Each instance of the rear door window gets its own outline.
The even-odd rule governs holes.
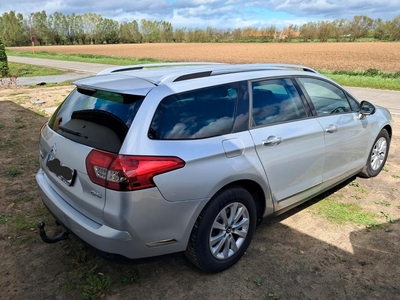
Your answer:
[[[237,102],[238,90],[238,84],[228,84],[182,93],[169,96],[162,100],[155,113],[149,132],[149,138],[154,139],[171,140],[204,138],[231,133],[234,121]]]
[[[112,152],[118,152],[126,135],[143,100],[143,96],[128,95],[115,93],[107,91],[75,89],[59,107],[53,115],[49,122],[50,128],[67,138],[94,148]]]

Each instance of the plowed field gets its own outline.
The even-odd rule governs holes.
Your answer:
[[[105,55],[123,57],[152,58],[171,61],[206,61],[236,63],[264,63],[271,62],[302,64],[318,69],[331,70],[364,70],[370,68],[374,68],[384,71],[393,72],[400,71],[400,43],[360,42],[358,43],[254,43],[249,44],[245,43],[239,44],[235,43],[205,44],[180,44],[176,43],[164,44],[134,44],[100,45],[58,46],[45,46],[35,47],[35,51],[88,54]],[[31,47],[16,47],[12,50],[32,51]]]

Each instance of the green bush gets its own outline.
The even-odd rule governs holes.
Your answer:
[[[367,69],[364,73],[364,76],[373,77],[377,76],[381,74],[381,71],[380,71],[376,69],[370,68],[371,69]]]
[[[9,74],[8,62],[7,57],[5,50],[5,48],[2,40],[0,36],[0,77],[7,77]]]
[[[387,78],[400,78],[400,71],[394,72],[383,72],[377,69],[369,68],[371,69],[363,70],[337,70],[330,72],[334,75],[346,75],[351,76],[370,77],[377,77],[386,79]]]

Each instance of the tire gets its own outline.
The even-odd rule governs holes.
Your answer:
[[[256,211],[256,205],[250,193],[242,187],[235,186],[221,191],[213,197],[197,219],[191,234],[186,252],[186,256],[190,261],[203,270],[207,272],[220,272],[234,265],[244,254],[250,243],[256,227],[257,216]]]
[[[384,166],[388,156],[390,145],[390,138],[387,130],[383,129],[379,134],[374,142],[373,146],[368,157],[366,164],[360,174],[361,176],[369,178],[377,176],[381,171]]]

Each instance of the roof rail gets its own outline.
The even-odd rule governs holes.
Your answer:
[[[111,67],[101,71],[101,72],[97,73],[97,75],[109,74],[112,73],[128,71],[138,70],[146,68],[166,67],[181,66],[200,66],[217,65],[221,65],[224,63],[202,62],[173,62],[169,63],[159,63],[145,64],[131,65],[123,66]]]
[[[145,78],[150,82],[157,85],[165,83],[169,83],[188,80],[198,78],[228,74],[256,71],[264,71],[282,68],[305,71],[307,72],[318,73],[317,71],[306,66],[293,64],[266,63],[264,64],[231,64],[202,62],[172,62],[170,63],[159,63],[135,65],[112,67],[104,70],[97,74],[98,75],[122,72],[138,70],[149,68],[175,67],[196,66],[197,68],[181,69],[172,70],[166,74],[162,75],[158,78]]]
[[[289,64],[281,64],[273,63],[271,64],[227,64],[205,65],[201,65],[204,67],[191,70],[179,70],[175,72],[170,73],[161,77],[158,81],[153,83],[158,85],[164,83],[174,82],[181,81],[198,78],[228,74],[238,73],[245,72],[269,70],[273,69],[282,68],[292,69],[296,70],[300,69],[308,72],[319,73],[313,69],[306,66],[301,65]]]
[[[286,64],[274,63],[270,63],[268,64],[259,64],[262,65],[272,67],[277,67],[277,68],[281,67],[282,68],[297,69],[301,69],[304,71],[315,73],[319,73],[319,72],[309,67],[303,65],[291,64]]]

